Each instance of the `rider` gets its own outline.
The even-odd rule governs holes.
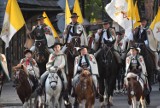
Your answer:
[[[80,45],[88,45],[87,38],[87,36],[85,30],[82,25],[77,22],[77,20],[79,16],[78,17],[77,13],[72,13],[71,18],[70,16],[71,20],[71,23],[68,25],[66,27],[63,34],[64,34],[65,42],[66,45],[65,45],[62,49],[63,53],[65,51],[67,46],[65,46],[69,43],[70,43],[73,37],[78,37],[76,36],[80,37],[81,42]]]
[[[41,15],[37,17],[37,20],[38,24],[31,29],[33,29],[31,33],[30,32],[31,38],[32,36],[35,40],[35,42],[37,41],[43,41],[46,46],[46,47],[51,54],[53,51],[53,49],[51,48],[47,48],[51,46],[52,46],[54,42],[52,41],[54,41],[53,34],[51,28],[44,23],[44,19],[47,17],[44,17]],[[34,43],[32,47],[30,49],[33,53],[35,50],[35,44],[36,43]]]
[[[129,72],[135,70],[137,70],[138,73],[135,73],[143,80],[144,84],[144,90],[149,91],[149,89],[147,77],[147,73],[146,68],[143,57],[140,55],[139,56],[140,49],[135,47],[136,46],[132,46],[131,48],[130,46],[130,52],[129,50],[130,56],[129,55],[126,59],[126,66],[125,79],[125,83],[127,87],[127,84],[128,86],[126,77],[128,73]],[[147,93],[146,91],[145,93]]]
[[[149,44],[147,35],[148,31],[146,30],[148,30],[147,23],[147,19],[145,18],[143,18],[139,21],[141,24],[139,27],[135,28],[133,32],[135,41],[138,43],[145,43],[146,46],[149,47]],[[156,52],[153,53],[155,57],[155,61],[156,69],[159,70],[160,70],[160,68],[158,64],[159,59],[158,52],[154,51]],[[140,48],[142,47],[140,46],[139,46]]]
[[[44,88],[45,82],[49,74],[49,72],[51,72],[55,70],[58,70],[57,73],[61,79],[63,84],[63,94],[64,94],[63,96],[65,101],[65,105],[68,105],[69,103],[67,88],[67,83],[68,83],[67,81],[66,74],[68,74],[68,70],[67,63],[66,55],[65,54],[61,52],[61,48],[62,44],[60,43],[56,43],[51,47],[54,49],[54,53],[52,53],[50,54],[48,63],[46,65],[47,71],[44,73],[42,75],[40,79],[40,83],[41,83],[40,87],[38,89],[38,94],[41,95],[42,95],[42,89]]]
[[[80,55],[75,58],[74,65],[74,76],[72,81],[73,91],[73,96],[75,93],[75,89],[74,89],[77,82],[79,78],[80,74],[81,73],[83,69],[87,69],[91,72],[92,76],[92,77],[96,91],[96,96],[98,96],[98,85],[97,76],[99,76],[97,62],[95,58],[92,54],[88,54],[87,48],[89,47],[85,46],[81,46],[80,50],[79,48],[80,54]]]
[[[10,80],[10,78],[8,70],[7,63],[5,55],[0,53],[0,79],[3,75],[3,72],[5,74],[8,80]],[[0,81],[0,83],[1,83],[1,82]]]
[[[38,83],[38,80],[40,76],[39,75],[39,70],[38,66],[36,62],[32,57],[32,51],[28,49],[25,49],[24,52],[25,58],[21,59],[20,62],[16,67],[20,67],[18,66],[23,65],[29,75],[31,75],[30,79],[33,81],[34,85],[34,87],[36,87]],[[15,84],[17,83],[15,81],[13,86],[17,86]]]
[[[105,40],[108,41],[113,44],[115,43],[116,37],[115,30],[111,28],[110,27],[110,21],[109,21],[105,19],[103,22],[103,29],[99,29],[95,35],[95,44],[99,45],[96,47],[98,48],[93,50],[97,51],[95,54],[96,57],[101,50],[101,47],[104,46],[102,45],[106,43],[104,42]],[[121,60],[120,56],[118,52],[114,51],[114,55],[115,55],[117,60],[120,65],[121,65]]]

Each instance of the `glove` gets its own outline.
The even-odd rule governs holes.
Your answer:
[[[82,69],[82,67],[78,66],[78,69],[76,70],[81,71]]]

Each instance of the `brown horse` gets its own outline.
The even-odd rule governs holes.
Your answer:
[[[29,79],[33,78],[28,74],[26,67],[20,64],[16,65],[18,66],[13,67],[15,80],[17,84],[16,85],[16,90],[18,95],[20,99],[23,104],[23,107],[27,108],[26,107],[28,106],[28,102],[30,99],[30,108],[32,104],[32,98],[36,99],[34,101],[34,102],[35,104],[37,100],[38,98],[36,93],[35,93],[33,88],[34,86],[31,80]],[[36,106],[36,103],[35,105],[35,107],[37,107],[39,106]]]
[[[34,53],[35,59],[37,63],[40,70],[40,75],[42,75],[46,70],[46,63],[48,62],[49,54],[48,50],[47,49],[45,44],[46,44],[44,40],[39,40],[41,41],[36,41],[35,44],[36,49]]]
[[[29,81],[29,76],[28,76],[26,68],[22,65],[18,65],[12,68],[16,71],[14,72],[15,80],[17,83],[16,87],[17,93],[19,97],[23,104],[24,105],[26,104],[29,99],[32,93],[32,88]]]
[[[72,83],[71,79],[73,78],[73,74],[74,62],[75,57],[78,56],[78,52],[75,47],[79,47],[81,45],[77,43],[80,42],[80,38],[78,37],[75,38],[73,38],[71,42],[67,44],[67,48],[65,52],[64,52],[67,56],[68,70],[69,68],[67,78],[68,82],[68,86],[69,94],[71,93],[72,84],[71,81]]]
[[[146,108],[145,97],[143,83],[141,82],[140,84],[140,78],[138,78],[139,76],[134,73],[130,72],[127,74],[127,79],[128,85],[127,83],[128,98],[128,104],[129,104],[131,108],[139,108],[140,104],[140,100],[141,102],[141,104],[142,108]]]
[[[85,107],[86,108],[92,108],[94,107],[95,99],[94,86],[92,78],[90,72],[87,70],[83,70],[81,74],[80,73],[80,78],[78,83],[77,84],[75,88],[75,92],[78,103],[81,105],[82,100],[86,100]]]

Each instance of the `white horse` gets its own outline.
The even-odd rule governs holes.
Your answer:
[[[46,80],[45,85],[46,100],[46,105],[50,108],[60,108],[61,106],[61,101],[60,97],[62,90],[62,82],[60,78],[57,73],[57,71],[53,72],[50,72]]]

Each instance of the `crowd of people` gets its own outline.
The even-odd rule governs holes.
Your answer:
[[[42,92],[44,88],[46,78],[47,78],[49,73],[56,70],[61,79],[63,83],[64,98],[66,101],[66,103],[69,103],[67,87],[68,82],[67,81],[68,68],[67,65],[67,58],[64,52],[65,52],[68,46],[71,42],[73,38],[78,37],[80,38],[78,50],[79,54],[75,59],[74,64],[74,68],[73,72],[74,72],[72,83],[73,88],[72,93],[74,97],[74,89],[82,71],[86,69],[90,71],[92,76],[92,79],[94,83],[96,95],[98,98],[99,90],[98,78],[99,76],[98,67],[96,59],[97,56],[100,52],[105,44],[109,44],[109,47],[112,48],[115,56],[119,65],[122,66],[124,60],[125,62],[125,71],[124,73],[125,77],[125,81],[124,85],[127,86],[127,82],[126,78],[128,73],[134,70],[138,70],[137,75],[141,77],[144,83],[145,90],[149,90],[148,85],[147,74],[148,76],[145,61],[141,53],[144,44],[149,49],[149,45],[147,35],[148,34],[147,29],[147,19],[143,18],[140,21],[141,25],[133,30],[133,37],[132,39],[125,35],[125,31],[123,30],[116,32],[115,33],[115,29],[111,28],[109,20],[104,20],[102,24],[103,26],[101,29],[93,30],[91,35],[87,36],[85,29],[82,25],[77,22],[78,16],[76,13],[73,13],[71,17],[71,23],[68,25],[66,27],[63,34],[64,39],[64,43],[55,42],[48,46],[48,41],[45,34],[53,35],[53,34],[49,26],[47,26],[44,22],[45,17],[41,16],[37,17],[37,25],[33,27],[33,30],[29,33],[35,41],[42,41],[46,44],[46,48],[50,53],[48,62],[46,65],[46,71],[39,77],[39,71],[38,66],[36,62],[33,57],[33,54],[36,49],[35,42],[30,49],[26,49],[24,52],[25,58],[22,59],[19,64],[24,65],[26,68],[27,72],[40,80],[37,90],[38,94],[42,95]],[[6,65],[2,65],[4,60],[4,56],[2,53],[0,57],[1,62],[0,69],[6,74],[8,79],[10,79],[8,73]],[[158,52],[153,52],[155,57],[155,61],[156,69],[159,70],[158,61]],[[89,50],[93,50],[92,54],[90,54]],[[132,44],[133,41],[139,44]]]

